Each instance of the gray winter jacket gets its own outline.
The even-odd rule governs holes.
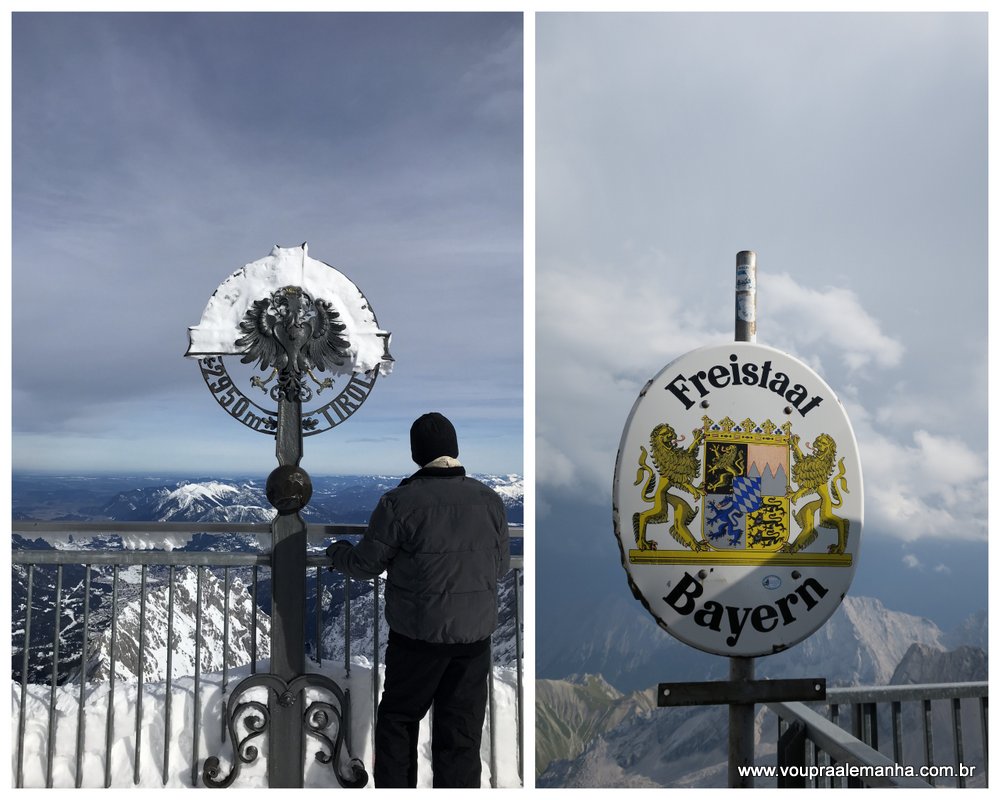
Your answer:
[[[435,643],[470,643],[487,639],[497,626],[497,582],[509,569],[509,536],[504,505],[494,490],[467,476],[463,467],[424,468],[381,497],[361,542],[351,549],[344,548],[334,555],[334,567],[356,578],[368,579],[387,571],[385,615],[391,630],[410,638]]]

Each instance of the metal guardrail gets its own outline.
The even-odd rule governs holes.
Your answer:
[[[848,786],[931,787],[937,784],[932,711],[932,701],[949,702],[951,710],[953,777],[957,786],[963,789],[967,784],[964,732],[962,726],[962,700],[978,700],[984,775],[988,775],[988,682],[968,682],[962,683],[834,688],[827,691],[828,718],[803,703],[768,703],[768,707],[779,716],[777,767],[829,767],[839,764],[849,764],[868,769],[866,774],[848,778]],[[921,715],[923,767],[931,768],[925,779],[917,775],[903,775],[904,750],[903,703],[918,703]],[[889,705],[892,757],[879,751],[879,725],[878,706]],[[779,777],[779,786],[841,786],[843,778],[831,777],[824,781],[815,776],[809,782],[801,768],[793,779]],[[840,726],[840,711],[843,706],[851,707],[851,732]]]
[[[118,610],[122,567],[139,567],[139,643],[136,661],[133,784],[140,785],[145,683],[143,672],[149,566],[168,569],[168,643],[176,644],[173,628],[175,572],[179,567],[194,568],[197,576],[195,644],[193,686],[195,731],[201,730],[201,631],[203,583],[207,570],[221,571],[224,597],[221,685],[223,697],[230,688],[229,663],[230,570],[250,569],[252,606],[250,672],[257,673],[258,593],[261,568],[271,568],[270,552],[247,552],[63,549],[17,549],[12,551],[12,564],[26,567],[24,637],[20,668],[20,687],[15,760],[15,786],[24,786],[25,730],[32,643],[32,611],[37,568],[55,568],[54,582],[44,590],[54,592],[45,770],[45,787],[53,787],[57,719],[67,715],[55,706],[63,664],[61,660],[64,569],[72,566],[83,567],[81,650],[76,676],[67,679],[79,683],[74,756],[59,752],[59,758],[74,759],[75,785],[82,788],[84,743],[87,713],[87,669],[92,619],[92,579],[96,568],[110,569],[110,656],[105,724],[104,785],[110,788],[114,730],[116,659],[119,654]],[[272,529],[267,523],[178,523],[46,522],[17,520],[12,522],[12,532],[28,538],[43,536],[47,539],[87,535],[151,535],[221,533],[254,534],[268,542]],[[514,595],[517,696],[517,773],[523,784],[523,608],[519,583],[523,572],[523,555],[511,555]],[[165,786],[170,772],[172,692],[174,647],[167,646],[163,744],[160,773]],[[307,569],[316,569],[316,660],[322,666],[322,576],[329,563],[323,552],[311,552],[306,559]],[[380,686],[379,578],[374,579],[372,702],[372,737]],[[323,547],[333,537],[363,535],[364,525],[308,525],[308,544]],[[491,670],[488,717],[490,734],[491,782],[496,784],[497,762],[495,687]],[[344,575],[345,674],[351,676],[351,579]],[[198,785],[201,760],[198,735],[192,735],[191,786]],[[523,527],[511,525],[511,538],[523,538]],[[223,721],[220,740],[227,741]]]

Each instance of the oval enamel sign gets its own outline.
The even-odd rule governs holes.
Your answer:
[[[863,489],[859,454],[847,414],[829,386],[808,366],[781,351],[750,343],[740,342],[694,350],[672,362],[647,384],[634,404],[624,430],[617,458],[614,485],[614,522],[623,564],[633,591],[663,628],[685,643],[704,651],[729,656],[757,656],[779,652],[811,635],[834,613],[850,586],[857,564],[863,524]]]

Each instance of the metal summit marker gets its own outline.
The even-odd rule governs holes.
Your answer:
[[[252,430],[274,436],[278,466],[267,478],[265,495],[278,512],[272,523],[271,573],[272,585],[271,673],[249,675],[234,688],[226,700],[225,722],[234,751],[232,770],[222,778],[219,758],[212,756],[204,762],[203,779],[207,787],[226,788],[234,782],[243,764],[254,762],[259,752],[251,741],[267,732],[269,787],[303,787],[304,738],[307,734],[321,741],[320,761],[330,765],[341,787],[365,786],[369,778],[361,762],[350,754],[350,695],[327,676],[305,673],[305,580],[307,551],[306,526],[299,512],[307,505],[313,491],[308,473],[300,467],[304,437],[330,430],[350,417],[371,393],[378,375],[391,371],[390,334],[379,327],[370,303],[353,283],[333,267],[309,257],[306,244],[293,248],[275,247],[269,256],[246,265],[226,279],[211,297],[198,324],[190,328],[187,357],[198,359],[204,380],[216,401],[234,418]],[[238,355],[249,394],[238,387],[238,372],[229,372],[222,357]],[[322,692],[329,700],[306,703],[306,689]],[[246,699],[249,692],[267,690],[267,703]],[[302,409],[329,390],[327,403]],[[337,730],[332,740],[327,729],[336,722]],[[248,731],[240,739],[238,721]]]
[[[312,405],[302,411],[302,434],[307,437],[331,429],[351,416],[369,396],[379,376],[390,373],[393,360],[388,350],[390,334],[380,328],[370,303],[353,282],[333,267],[308,256],[306,243],[297,248],[274,247],[269,256],[244,266],[224,281],[211,297],[198,324],[189,328],[189,346],[185,356],[198,359],[204,380],[216,401],[234,418],[253,430],[274,436],[279,412],[271,403],[283,396]],[[250,371],[259,370],[239,387],[240,364],[251,364]],[[227,368],[222,356],[240,356],[238,363]]]

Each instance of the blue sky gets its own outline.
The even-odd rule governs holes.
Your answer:
[[[644,383],[677,356],[702,345],[733,340],[735,253],[753,249],[758,255],[758,343],[788,351],[817,370],[844,401],[857,437],[865,477],[866,525],[856,585],[896,607],[950,620],[986,606],[987,466],[987,23],[986,14],[726,14],[537,15],[536,22],[537,235],[536,338],[536,401],[539,548],[568,539],[621,573],[611,525],[611,485],[618,442],[630,409]],[[581,504],[594,504],[592,529],[563,531],[560,522]]]
[[[312,473],[410,472],[408,429],[414,417],[433,409],[449,415],[459,432],[462,460],[475,472],[523,472],[523,161],[522,22],[518,14],[23,14],[14,14],[12,30],[13,328],[13,467],[25,470],[268,473],[275,462],[271,440],[244,428],[223,413],[202,383],[196,364],[184,359],[187,327],[196,324],[212,292],[233,271],[268,254],[275,244],[291,247],[308,240],[310,256],[334,265],[352,279],[371,301],[382,327],[392,332],[395,369],[347,424],[307,441],[303,465]]]

